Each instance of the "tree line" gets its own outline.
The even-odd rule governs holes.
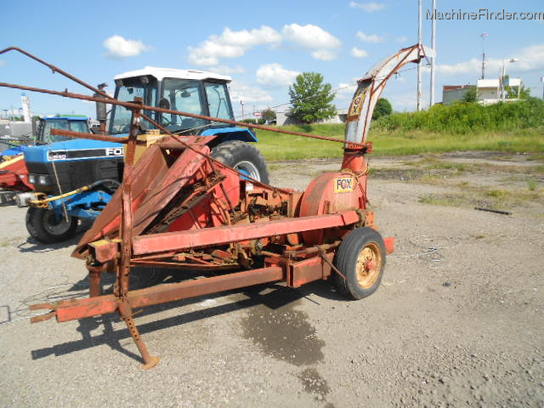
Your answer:
[[[300,74],[295,78],[295,82],[289,86],[289,94],[291,107],[286,115],[294,122],[308,124],[323,121],[334,117],[337,113],[336,106],[332,103],[336,95],[331,84],[324,82],[324,78],[322,74],[314,72],[305,72]],[[392,113],[392,107],[389,101],[384,98],[379,98],[373,115],[373,119]],[[248,119],[243,121],[254,123],[273,123],[276,119],[276,112],[269,107],[261,112],[261,120]]]

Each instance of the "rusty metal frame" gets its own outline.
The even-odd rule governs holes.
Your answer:
[[[45,315],[33,317],[33,323],[54,317],[61,322],[109,313],[119,312],[141,354],[145,368],[152,368],[160,360],[149,353],[135,324],[133,309],[265,283],[282,281],[293,288],[315,280],[326,279],[333,272],[340,273],[332,263],[336,249],[341,241],[308,245],[294,245],[282,255],[263,251],[265,267],[172,284],[166,284],[139,290],[129,290],[131,268],[135,265],[154,265],[177,267],[192,265],[187,263],[167,261],[174,257],[200,260],[189,252],[228,244],[237,252],[243,243],[319,230],[344,233],[358,225],[373,225],[373,213],[363,211],[366,200],[366,161],[363,156],[371,150],[371,144],[362,139],[362,144],[300,132],[295,132],[145,105],[140,98],[130,102],[120,101],[53,65],[17,47],[10,47],[0,52],[16,51],[44,65],[96,93],[99,97],[0,82],[0,87],[4,87],[122,106],[132,111],[132,120],[128,137],[120,138],[104,135],[55,130],[55,134],[72,137],[126,143],[123,183],[117,195],[119,204],[118,236],[88,243],[91,252],[87,265],[91,283],[90,298],[69,300],[31,306],[32,310],[50,310]],[[230,215],[234,210],[221,178],[216,184],[206,179],[208,174],[219,178],[229,174],[244,178],[270,194],[269,204],[281,202],[293,205],[295,194],[292,190],[277,188],[252,179],[214,159],[205,145],[205,137],[187,136],[186,141],[146,115],[145,110],[184,116],[291,135],[311,138],[345,144],[344,163],[349,163],[343,172],[353,176],[358,183],[364,183],[364,194],[359,209],[312,216],[293,216],[243,224],[231,224]],[[198,157],[186,175],[197,174],[205,180],[200,197],[211,197],[225,217],[220,226],[170,232],[141,234],[151,221],[144,220],[136,223],[135,205],[142,193],[136,183],[139,175],[134,160],[142,120],[148,121],[170,137],[147,150],[138,164],[144,166],[162,149],[192,152],[184,158]],[[114,268],[116,275],[113,295],[101,295],[100,276],[107,268]],[[138,204],[151,206],[154,201],[171,201],[175,195],[175,190],[161,190],[158,196]],[[164,189],[171,185],[167,183],[169,174],[180,174],[175,164],[163,176]],[[199,266],[204,269],[215,267],[214,263],[202,259]],[[386,238],[387,253],[393,252],[394,239]],[[226,201],[220,204],[220,197],[215,196],[218,187]],[[375,88],[380,90],[392,73]],[[117,220],[113,218],[108,225],[115,227]],[[193,219],[192,206],[186,206]],[[224,256],[218,248],[218,259]],[[232,266],[227,263],[222,265],[226,269]],[[404,64],[404,59],[395,69]],[[207,165],[208,173],[202,170]]]

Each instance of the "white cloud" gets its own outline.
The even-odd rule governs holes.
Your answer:
[[[350,99],[352,98],[354,94],[357,87],[357,83],[339,83],[337,88],[336,91],[336,98],[341,100]]]
[[[335,59],[336,58],[336,54],[334,51],[322,49],[323,50],[317,50],[312,52],[311,54],[313,58],[324,61],[330,61]]]
[[[221,58],[234,58],[243,56],[247,51],[256,46],[261,45],[278,45],[281,41],[281,35],[271,27],[264,25],[257,29],[234,31],[227,27],[221,35],[212,35],[205,41],[196,47],[188,47],[189,53],[188,60],[195,65],[205,65],[209,66],[218,65]]]
[[[544,69],[544,44],[540,44],[523,48],[518,54],[509,56],[518,58],[518,61],[514,63],[507,63],[507,70],[524,71],[530,71]],[[438,72],[447,75],[478,74],[481,70],[481,59],[473,58],[469,60],[454,64],[439,64],[437,67]],[[486,61],[486,68],[487,72],[495,72],[498,74],[502,68],[503,60],[491,58]]]
[[[370,13],[381,10],[386,6],[382,3],[374,2],[360,3],[353,1],[352,1],[348,4],[353,8],[358,8]]]
[[[318,26],[309,24],[304,26],[295,23],[283,26],[283,34],[285,39],[307,48],[314,49],[327,49],[338,48],[341,46],[341,42],[331,34]]]
[[[333,51],[341,47],[341,41],[330,33],[318,26],[309,24],[304,26],[294,23],[284,26],[282,32],[285,40],[289,41],[302,47],[314,50],[311,55],[316,59],[327,61],[332,60],[336,58],[336,53]]]
[[[241,104],[240,103],[241,100],[245,103],[260,103],[269,102],[273,100],[273,99],[267,92],[260,88],[250,86],[238,81],[233,81],[230,85],[230,92],[231,98],[233,105]]]
[[[304,26],[294,23],[284,26],[281,33],[268,26],[262,26],[258,29],[234,31],[227,27],[220,35],[212,35],[195,47],[188,47],[188,61],[196,65],[205,66],[218,66],[221,58],[235,58],[243,56],[249,50],[260,45],[278,46],[284,40],[314,51],[311,55],[317,59],[329,61],[337,57],[333,51],[341,46],[341,41],[330,33],[318,26],[309,24]]]
[[[107,55],[116,58],[120,58],[136,56],[150,49],[150,47],[146,45],[142,42],[137,40],[133,40],[127,39],[119,35],[114,35],[104,40],[103,45],[108,51]]]
[[[408,37],[404,36],[400,36],[396,38],[396,42],[400,43],[404,43],[408,41]]]
[[[4,60],[0,60],[0,67],[6,65],[6,62]]]
[[[351,55],[356,58],[363,58],[368,56],[368,54],[366,50],[358,48],[359,47],[353,47],[351,51]]]
[[[299,72],[285,69],[281,64],[275,63],[260,66],[256,72],[257,82],[263,85],[272,86],[284,86],[289,85],[294,82],[295,79]]]
[[[481,70],[481,60],[474,58],[470,60],[450,65],[446,64],[438,64],[437,69],[440,73],[448,75],[464,74],[471,73],[475,73]]]
[[[371,43],[380,43],[384,41],[384,38],[376,34],[365,34],[364,32],[358,31],[356,34],[357,38],[364,42]]]

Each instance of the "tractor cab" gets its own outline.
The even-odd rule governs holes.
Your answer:
[[[86,133],[89,133],[88,117],[81,115],[57,115],[55,116],[49,116],[40,119],[36,139],[36,144],[49,144],[69,140],[70,138],[51,134],[51,129],[60,129]]]
[[[124,146],[119,143],[85,139],[73,139],[50,135],[51,129],[55,128],[88,133],[87,121],[76,117],[58,117],[43,119],[40,133],[40,144],[24,151],[30,182],[34,184],[35,192],[21,193],[17,197],[20,206],[30,205],[27,215],[27,228],[31,236],[41,242],[49,243],[63,241],[75,234],[79,219],[94,219],[105,208],[123,177],[124,163]],[[227,85],[231,77],[195,70],[183,70],[148,67],[116,76],[115,98],[121,101],[132,101],[139,96],[145,105],[224,119],[234,119]],[[250,178],[267,183],[268,173],[264,159],[258,150],[248,142],[257,142],[256,136],[252,130],[203,119],[197,119],[179,115],[145,111],[146,115],[172,132],[181,135],[198,135],[208,137],[206,143],[215,159],[245,174]],[[109,122],[109,134],[122,138],[131,128],[132,111],[118,105],[113,105]],[[106,105],[100,102],[97,106],[97,121],[104,127],[107,120]],[[141,126],[143,133],[153,130],[154,126],[150,122],[142,121]],[[48,199],[37,200],[37,194]],[[97,87],[102,90],[105,83]],[[155,130],[149,134],[157,134]]]
[[[115,76],[116,89],[114,97],[122,101],[133,101],[136,96],[142,98],[144,104],[180,111],[225,119],[234,120],[234,117],[227,84],[232,80],[229,76],[196,70],[187,70],[151,67],[147,67],[143,69],[129,72]],[[209,134],[213,130],[233,127],[222,123],[170,114],[151,112],[146,112],[147,115],[167,128],[172,132],[180,134]],[[118,105],[114,105],[110,120],[110,134],[123,134],[128,133],[131,121],[131,111]],[[237,128],[232,131],[247,133],[247,141],[256,141],[253,133],[244,129]],[[154,129],[152,125],[144,121],[142,125],[145,129]]]

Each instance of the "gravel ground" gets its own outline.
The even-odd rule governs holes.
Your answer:
[[[42,246],[27,240],[23,209],[7,206],[0,208],[0,253],[3,263],[0,291],[0,407],[74,407],[78,406],[179,407],[461,407],[544,407],[544,202],[528,202],[511,209],[511,216],[476,211],[470,207],[435,206],[418,202],[421,195],[459,190],[450,183],[427,183],[399,178],[380,178],[379,174],[369,182],[370,196],[383,235],[397,237],[397,251],[389,257],[381,288],[369,298],[355,302],[342,299],[327,282],[314,283],[296,290],[273,285],[148,308],[136,320],[151,351],[162,359],[154,370],[140,371],[136,349],[123,322],[114,316],[58,324],[54,321],[29,325],[27,305],[86,293],[85,269],[81,261],[68,257],[76,241],[56,246]],[[310,161],[272,164],[272,184],[301,189],[320,171],[337,169],[337,161]],[[505,174],[464,174],[461,179],[509,188],[520,182],[505,180]],[[379,158],[371,162],[376,169],[403,169],[412,158],[395,159]],[[492,164],[496,157],[456,156],[447,159]],[[510,167],[541,165],[521,158],[506,158]]]

